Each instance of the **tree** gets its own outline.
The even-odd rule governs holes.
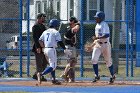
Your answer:
[[[113,26],[112,39],[112,48],[115,49],[119,49],[119,48],[120,43],[119,45],[120,38],[120,30],[121,26],[120,28],[120,22],[113,22]],[[120,20],[121,6],[121,1],[119,0],[114,0],[113,13],[113,20]],[[117,73],[118,73],[118,69],[119,59],[119,52],[115,50],[113,50],[112,53],[113,62],[114,66],[114,72]]]
[[[53,8],[53,0],[50,0],[50,8],[49,6],[46,10],[46,16],[47,14],[46,19],[46,21],[49,22],[49,20],[54,18],[59,19],[60,19],[60,16],[57,16]]]

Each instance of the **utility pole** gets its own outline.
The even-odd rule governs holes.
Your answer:
[[[113,9],[113,20],[116,22],[113,22],[113,26],[112,37],[112,49],[113,47],[112,56],[114,68],[114,72],[117,73],[118,73],[118,69],[119,59],[119,50],[118,52],[119,47],[120,43],[119,45],[120,39],[120,33],[121,25],[119,21],[121,17],[121,0],[114,0],[113,4],[114,2]]]

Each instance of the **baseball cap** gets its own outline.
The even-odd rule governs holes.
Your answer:
[[[42,13],[41,13],[37,15],[37,19],[41,18],[42,17],[46,17],[46,15]]]

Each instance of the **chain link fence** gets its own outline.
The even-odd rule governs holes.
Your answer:
[[[76,66],[76,77],[82,77],[93,78],[94,76],[91,60],[91,53],[84,52],[84,45],[87,41],[91,41],[91,39],[94,34],[95,23],[94,16],[97,11],[104,11],[106,15],[106,21],[109,25],[110,30],[111,34],[110,41],[112,45],[112,56],[114,65],[117,72],[118,77],[124,77],[131,76],[138,77],[139,75],[138,70],[140,69],[135,67],[136,49],[135,50],[136,43],[135,22],[134,22],[136,10],[136,2],[133,2],[133,0],[42,0],[32,0],[28,1],[24,0],[2,0],[0,3],[1,7],[0,26],[0,57],[6,57],[6,61],[8,64],[12,63],[12,65],[8,67],[8,77],[28,77],[33,75],[36,70],[35,65],[35,59],[34,55],[31,51],[33,43],[32,40],[32,32],[31,28],[35,22],[37,14],[41,13],[45,13],[47,15],[46,22],[46,27],[51,18],[55,18],[60,19],[63,23],[61,27],[60,32],[63,38],[64,33],[65,29],[68,25],[68,19],[72,16],[77,17],[81,23],[81,31],[77,33],[77,42],[76,46],[77,48],[78,62]],[[67,62],[62,50],[63,49],[57,48],[58,54],[58,59],[57,78],[62,72]],[[107,67],[105,65],[103,57],[101,57],[99,61],[99,71],[102,76],[109,76],[109,72]],[[134,74],[133,72],[134,69]]]

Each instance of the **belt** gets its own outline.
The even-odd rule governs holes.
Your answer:
[[[106,44],[108,42],[99,42],[99,44]]]
[[[53,47],[44,47],[47,48],[55,48]]]

